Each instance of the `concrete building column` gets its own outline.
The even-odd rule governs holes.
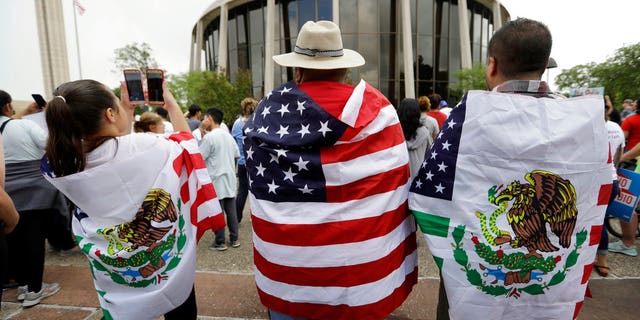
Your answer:
[[[221,12],[220,13],[219,38],[218,57],[218,72],[226,74],[227,70],[228,50],[228,7],[227,2],[220,7]]]
[[[409,0],[402,0],[401,4],[402,6],[402,30],[404,69],[405,85],[405,98],[415,98],[414,71],[413,65],[414,63],[413,57],[412,34],[411,26],[410,5]]]
[[[494,32],[501,28],[502,26],[502,18],[501,5],[499,0],[494,0],[493,3],[493,14]]]
[[[46,99],[52,98],[53,91],[57,86],[70,80],[66,41],[64,23],[63,8],[61,0],[47,1],[35,0],[36,16],[43,74],[44,86],[44,94]]]
[[[340,26],[339,21],[339,12],[340,14],[339,5],[340,1],[338,0],[332,0],[332,13],[333,21],[336,25]]]
[[[196,37],[195,42],[196,46],[195,53],[195,70],[202,70],[201,62],[202,58],[203,42],[203,23],[201,19],[197,24],[196,27]]]
[[[196,69],[194,67],[195,65],[194,48],[196,40],[194,35],[192,33],[192,39],[190,43],[190,61],[189,70],[192,71]]]
[[[471,45],[467,2],[465,1],[458,1],[458,15],[460,35],[461,63],[461,69],[471,69],[472,67]]]
[[[264,92],[265,94],[272,91],[274,88],[274,62],[272,58],[274,54],[274,43],[275,23],[275,0],[267,0],[267,6],[265,24],[264,31],[265,29],[265,45],[264,84]]]

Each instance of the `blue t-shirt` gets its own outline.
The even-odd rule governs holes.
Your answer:
[[[237,161],[238,165],[245,165],[246,161],[245,162],[245,157],[243,149],[243,128],[247,119],[243,117],[239,117],[234,123],[232,127],[232,135],[234,138],[239,149],[240,156]]]

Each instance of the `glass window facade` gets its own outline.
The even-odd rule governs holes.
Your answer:
[[[460,35],[458,12],[458,1],[467,1],[471,51],[473,63],[486,63],[488,42],[494,30],[493,14],[490,8],[474,0],[410,0],[415,86],[416,96],[437,92],[447,99],[458,99],[449,95],[449,83],[457,81],[454,73],[461,68]],[[395,104],[404,97],[404,68],[402,40],[401,0],[339,0],[339,19],[345,48],[355,49],[363,55],[366,61],[364,66],[350,70],[349,80],[353,85],[361,78],[378,88]],[[264,93],[264,25],[266,10],[266,0],[238,1],[239,5],[235,6],[233,1],[229,3],[227,74],[233,81],[238,70],[250,70],[252,74],[254,95],[259,99]],[[292,52],[299,28],[308,20],[333,20],[332,0],[277,0],[275,21],[279,22],[274,39],[274,54]],[[205,27],[204,38],[205,61],[207,69],[214,70],[218,67],[219,29],[220,20],[216,18]],[[274,78],[276,86],[293,79],[293,70],[275,65]]]

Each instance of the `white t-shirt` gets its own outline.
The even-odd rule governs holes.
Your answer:
[[[163,120],[163,121],[165,128],[165,133],[173,133],[174,131],[173,125],[169,121]]]
[[[15,163],[42,159],[44,152],[49,134],[36,123],[27,119],[15,119],[7,123],[2,134],[3,138],[5,163]],[[0,125],[11,118],[4,116],[0,116]]]
[[[236,197],[237,181],[235,171],[235,162],[239,155],[239,151],[234,139],[227,129],[220,127],[212,130],[206,134],[203,138],[199,148],[214,186],[218,199],[231,198]]]
[[[620,126],[616,123],[612,121],[606,121],[606,125],[608,132],[608,140],[610,145],[612,156],[615,156],[615,153],[618,148],[621,148],[621,153],[625,146],[625,140],[623,131]],[[612,164],[613,168],[613,179],[617,181],[617,176],[616,171],[615,164]]]
[[[202,135],[200,131],[200,128],[198,128],[194,130],[193,129],[192,133],[197,142],[200,144],[202,139]],[[229,130],[227,126],[223,121],[219,127],[229,132]],[[205,136],[206,134],[206,133],[211,132],[205,130]]]

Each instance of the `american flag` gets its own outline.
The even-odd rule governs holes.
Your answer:
[[[77,9],[79,14],[82,15],[85,13],[85,9],[81,4],[79,0],[73,0],[74,7]]]
[[[362,81],[355,89],[340,114],[331,114],[292,82],[273,91],[262,100],[245,127],[246,138],[244,145],[250,184],[256,282],[261,300],[268,308],[296,317],[345,319],[384,318],[403,302],[417,279],[415,223],[407,209],[407,198],[409,183],[408,154],[394,107],[377,91]]]

